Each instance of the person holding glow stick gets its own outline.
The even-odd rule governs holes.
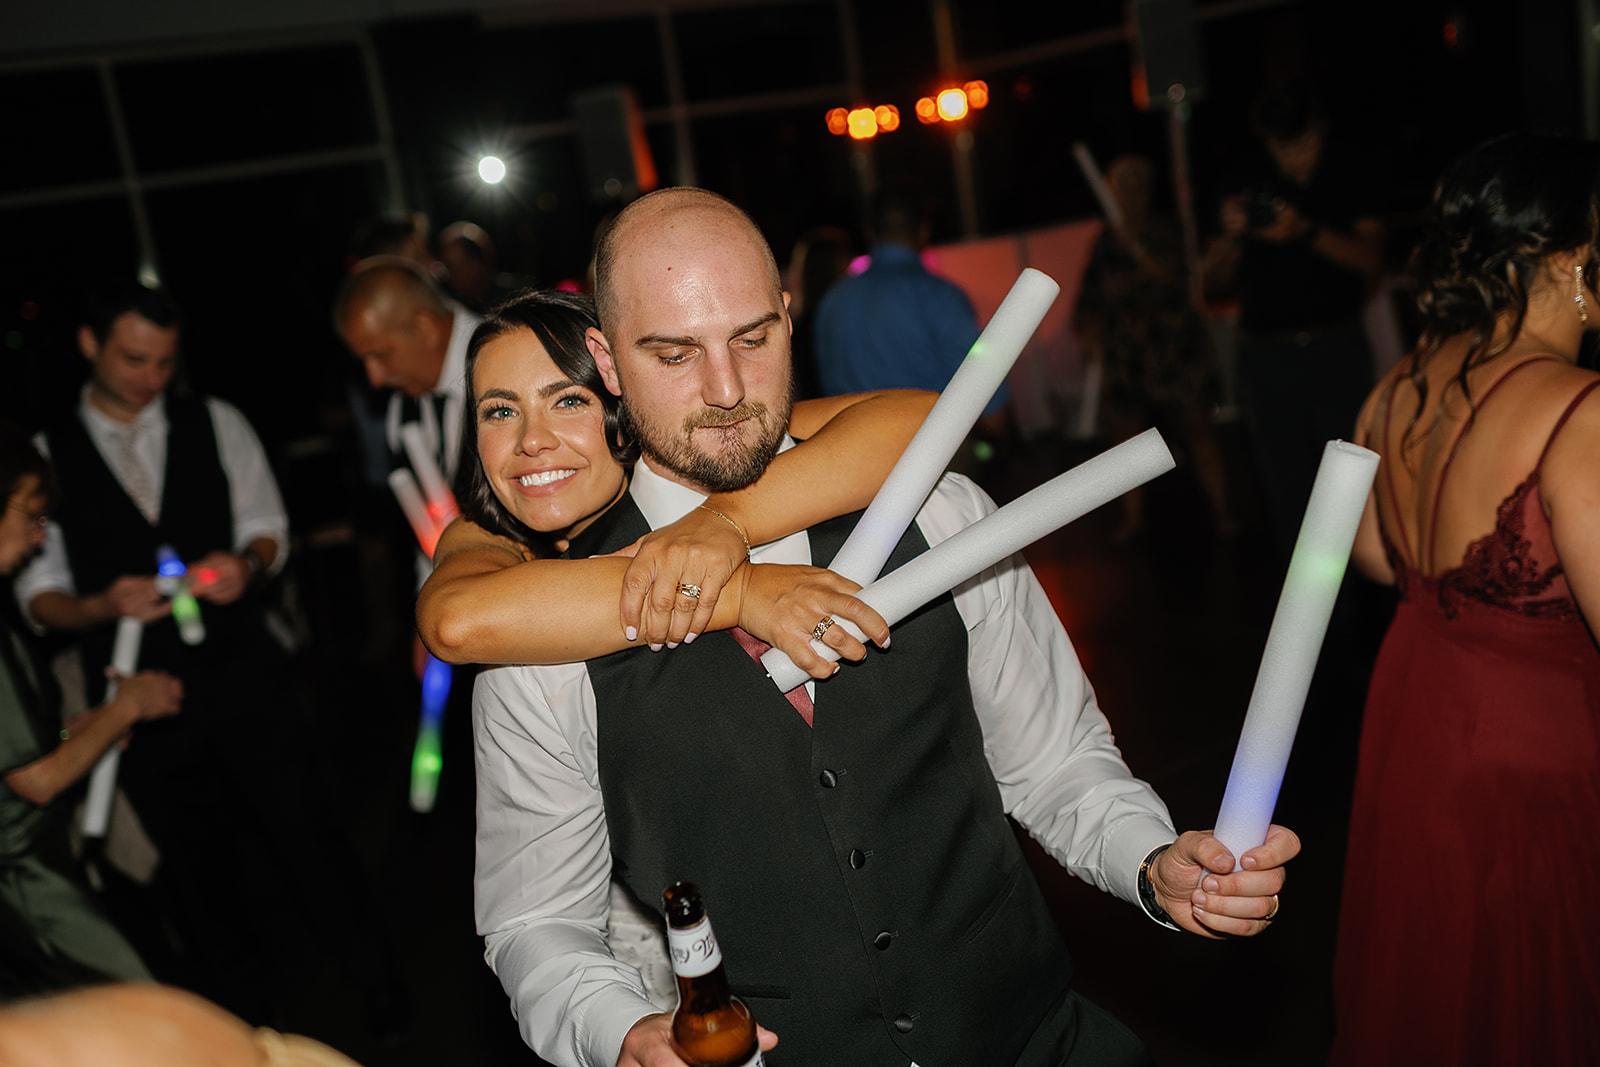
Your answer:
[[[40,957],[32,982],[45,987],[93,977],[148,981],[151,976],[135,951],[76,883],[50,867],[41,856],[41,840],[47,834],[46,811],[68,789],[91,772],[103,754],[124,739],[135,723],[177,714],[182,698],[182,684],[164,672],[148,671],[118,679],[116,697],[62,725],[48,671],[34,661],[12,607],[0,608],[0,905],[14,910],[26,925]],[[0,426],[0,491],[6,494],[5,511],[0,516],[0,581],[6,582],[44,542],[46,515],[56,496],[54,477],[48,463],[16,427]],[[7,962],[31,971],[21,959]]]
[[[1262,932],[1298,840],[1279,826],[1230,873],[1235,859],[1208,833],[1176,834],[1159,799],[1123,765],[1066,635],[1026,565],[1011,559],[901,623],[892,648],[788,698],[776,691],[739,641],[711,632],[658,657],[635,649],[573,665],[499,668],[479,675],[474,708],[479,778],[477,919],[530,1046],[553,1063],[675,1064],[664,1017],[643,997],[637,974],[608,958],[606,877],[613,867],[638,897],[673,869],[726,888],[718,896],[718,939],[745,970],[732,980],[786,993],[751,1005],[790,1062],[977,1063],[1148,1063],[1139,1041],[1070,988],[1070,964],[1005,823],[1010,812],[1075,872],[1176,927],[1211,936]],[[728,493],[759,481],[783,441],[790,373],[785,305],[770,252],[750,220],[720,196],[676,188],[635,200],[603,238],[597,257],[599,323],[586,337],[598,370],[644,452],[625,494],[571,539],[574,557],[626,548],[646,530],[695,510],[713,489]],[[890,559],[896,567],[993,509],[966,479],[944,480]],[[827,560],[850,527],[846,518],[755,549],[757,562]],[[831,648],[839,628],[815,627]]]
[[[186,969],[197,989],[247,1019],[269,1019],[278,1008],[274,977],[301,975],[326,961],[306,957],[267,932],[273,925],[313,921],[316,937],[364,995],[377,1031],[391,1031],[404,996],[378,961],[390,958],[385,932],[366,908],[364,873],[338,822],[329,818],[330,775],[306,740],[317,731],[287,651],[267,626],[267,584],[288,555],[288,520],[264,448],[240,412],[220,399],[169,394],[180,347],[181,314],[171,294],[127,280],[92,294],[78,342],[91,373],[76,406],[48,418],[42,438],[64,487],[40,554],[17,576],[17,599],[37,625],[77,635],[85,664],[108,663],[119,618],[143,621],[140,664],[168,671],[183,682],[185,715],[140,724],[119,760],[118,781],[160,857],[162,919],[179,933]],[[205,612],[205,641],[189,645],[153,572],[161,545],[169,545],[194,579],[190,590]],[[89,676],[90,700],[98,699],[101,680]]]
[[[1594,461],[1600,446],[1600,375],[1577,365],[1587,338],[1600,324],[1600,144],[1520,133],[1484,143],[1450,165],[1436,186],[1427,230],[1412,259],[1424,329],[1418,348],[1380,381],[1361,411],[1355,439],[1382,456],[1352,556],[1362,573],[1399,589],[1400,600],[1374,669],[1364,713],[1335,963],[1335,1064],[1589,1064],[1600,1060],[1600,917],[1591,888],[1600,881],[1600,853],[1587,842],[1600,820],[1600,501]]]

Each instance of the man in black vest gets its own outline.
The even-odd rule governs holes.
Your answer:
[[[130,286],[97,297],[78,339],[92,372],[76,408],[49,424],[43,436],[63,490],[43,551],[16,583],[19,600],[37,625],[78,634],[91,704],[99,701],[119,617],[144,621],[137,665],[169,671],[184,683],[186,716],[138,724],[121,759],[118,779],[162,857],[156,880],[193,972],[184,980],[252,1022],[272,1023],[284,969],[281,922],[298,922],[302,912],[318,925],[318,940],[348,957],[373,1011],[388,1014],[401,1000],[387,967],[385,941],[361,899],[364,880],[347,843],[330,821],[326,778],[315,763],[315,737],[286,652],[266,627],[262,582],[282,566],[288,545],[288,521],[265,452],[242,414],[222,400],[167,395],[179,349],[179,310],[166,291]],[[154,573],[160,546],[170,546],[187,567],[205,631],[198,645],[185,643]]]
[[[1264,930],[1297,839],[1278,827],[1236,875],[1228,852],[1209,834],[1175,834],[1162,802],[1124,766],[1064,632],[1027,566],[1016,558],[933,602],[896,626],[893,647],[785,699],[733,633],[709,633],[666,654],[632,650],[577,665],[494,669],[480,677],[475,705],[479,778],[477,921],[529,1044],[553,1063],[682,1067],[669,1042],[668,1020],[645,1001],[637,975],[610,957],[605,940],[608,877],[613,873],[647,903],[678,878],[701,884],[735,990],[781,1041],[768,1059],[780,1064],[1144,1064],[1149,1058],[1134,1036],[1071,989],[1071,963],[1005,819],[1012,814],[1075,873],[1145,908],[1154,920],[1211,936]],[[590,349],[643,452],[627,495],[571,542],[574,557],[610,551],[694,508],[708,493],[750,484],[784,446],[790,396],[787,302],[770,250],[750,220],[725,200],[699,190],[671,189],[635,201],[602,240],[596,259],[600,330],[590,332]],[[893,568],[994,508],[965,478],[945,478],[893,555]],[[754,550],[758,562],[827,563],[857,518],[851,515]]]

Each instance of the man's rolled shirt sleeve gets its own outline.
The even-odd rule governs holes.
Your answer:
[[[968,628],[970,677],[975,707],[983,728],[986,754],[1007,811],[1071,873],[1131,903],[1138,903],[1137,871],[1150,850],[1177,837],[1165,805],[1150,786],[1129,772],[1066,632],[1035,575],[1018,555],[964,582],[955,592],[956,604]],[[949,475],[941,481],[917,521],[932,546],[995,510],[993,502],[966,478]]]

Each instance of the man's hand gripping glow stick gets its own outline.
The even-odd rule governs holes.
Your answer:
[[[863,585],[876,578],[938,479],[1059,294],[1059,284],[1041,272],[1028,267],[1022,273],[973,346],[832,563],[830,570]],[[762,664],[785,693],[808,679],[780,650],[771,649],[762,656]],[[865,637],[851,622],[838,621],[861,640]]]

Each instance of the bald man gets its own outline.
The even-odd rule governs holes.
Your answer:
[[[404,457],[400,430],[402,423],[417,421],[446,478],[453,479],[457,467],[465,388],[464,376],[467,345],[479,319],[467,308],[446,296],[414,262],[398,256],[380,256],[362,262],[341,287],[334,304],[334,327],[363,365],[372,388],[393,390],[386,418],[385,438],[394,457]]]
[[[1211,937],[1260,933],[1275,913],[1283,863],[1299,850],[1293,833],[1277,827],[1233,875],[1234,857],[1209,833],[1177,834],[1159,797],[1127,770],[1061,623],[1025,563],[1017,556],[928,604],[895,628],[893,646],[785,699],[731,632],[706,633],[668,653],[628,650],[581,664],[499,668],[480,675],[474,705],[478,790],[476,908],[490,963],[505,986],[527,1043],[555,1065],[685,1067],[670,1041],[670,1021],[646,1000],[637,973],[613,959],[604,940],[611,874],[652,904],[671,881],[690,878],[702,887],[734,988],[769,1032],[761,1039],[771,1067],[828,1063],[890,1067],[1113,1067],[1149,1064],[1141,1042],[1071,987],[1072,965],[1007,821],[1011,815],[1077,875],[1142,908],[1159,924]],[[671,189],[641,198],[624,210],[596,252],[599,329],[588,331],[589,349],[642,452],[626,495],[571,541],[573,558],[611,552],[695,509],[708,494],[751,484],[784,447],[792,391],[787,303],[769,247],[750,219],[726,200],[701,190]],[[995,505],[964,477],[943,478],[890,558],[891,570],[991,512]],[[827,565],[859,517],[853,514],[754,549],[755,562]]]

